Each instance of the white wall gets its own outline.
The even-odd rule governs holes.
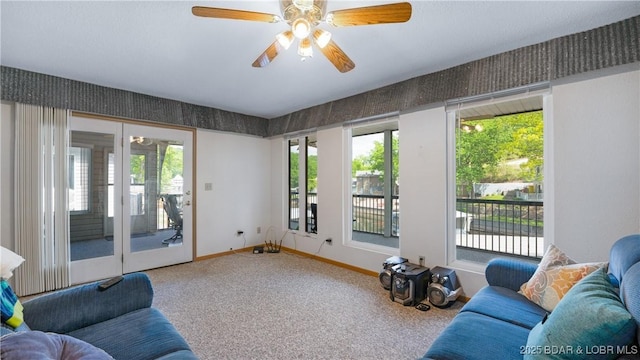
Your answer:
[[[554,142],[546,148],[546,167],[551,175],[544,187],[554,189],[555,199],[545,199],[545,211],[553,215],[544,219],[553,222],[545,236],[578,261],[607,260],[610,245],[623,235],[640,232],[640,72],[636,66],[633,71],[616,74],[590,73],[590,79],[569,79],[552,87],[553,98],[546,141]],[[400,139],[401,198],[402,206],[400,255],[417,263],[419,255],[424,255],[428,266],[447,265],[446,228],[447,153],[445,108],[441,107],[402,114],[399,119]],[[343,178],[344,151],[342,126],[318,131],[318,212],[320,232],[317,237],[290,239],[286,245],[333,260],[378,272],[387,254],[345,246],[343,242],[344,215]],[[283,217],[287,210],[284,190],[287,172],[283,138],[273,138],[271,142],[272,159],[273,225],[282,232],[286,226]],[[482,268],[456,265],[455,269],[467,296],[471,296],[485,284]],[[327,237],[333,238],[333,245],[319,245]]]
[[[269,140],[245,135],[217,132],[205,130],[197,130],[196,161],[197,165],[196,184],[197,191],[196,196],[197,203],[196,226],[197,241],[196,248],[196,256],[200,257],[262,243],[267,230],[272,223],[271,214],[271,145]],[[212,191],[205,191],[205,183],[212,183]],[[235,235],[237,230],[245,231],[244,237]],[[257,234],[257,227],[261,227],[261,233]]]
[[[553,86],[553,134],[554,138],[553,169],[555,175],[554,192],[555,229],[552,235],[556,245],[578,261],[607,260],[610,247],[615,240],[627,234],[640,232],[640,70],[612,75]]]

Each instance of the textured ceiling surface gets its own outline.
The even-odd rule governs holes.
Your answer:
[[[191,12],[191,6],[210,6],[279,14],[279,1],[68,1],[4,1],[0,3],[1,29],[0,63],[7,66],[265,118],[274,118],[294,111],[346,97],[506,51],[598,27],[640,14],[640,1],[411,1],[414,13],[408,23],[335,28],[328,24],[319,25],[333,34],[333,39],[356,64],[355,70],[342,74],[318,51],[312,59],[302,62],[293,47],[281,54],[266,68],[253,68],[251,64],[274,40],[275,35],[288,28],[286,23],[266,23],[194,17]],[[393,1],[329,1],[327,11],[388,3]]]

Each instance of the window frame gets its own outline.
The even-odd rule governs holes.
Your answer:
[[[399,117],[395,114],[373,119],[365,119],[348,123],[344,125],[343,138],[345,151],[344,166],[344,183],[343,187],[345,208],[344,209],[344,245],[351,247],[391,255],[400,256],[401,239],[400,235],[397,236],[398,240],[398,247],[386,246],[353,239],[353,187],[352,172],[353,150],[353,138],[359,136],[370,134],[383,133],[387,130],[391,135],[387,137],[383,135],[383,139],[387,138],[391,145],[393,145],[393,132],[397,131],[399,138],[400,134],[400,124]],[[393,167],[392,162],[385,161],[385,172],[384,176],[393,179],[393,174],[388,170]],[[392,209],[388,226],[389,231],[392,232],[393,222]],[[385,145],[385,159],[392,153],[393,149],[391,148],[387,151]],[[384,196],[393,197],[393,187],[391,187],[391,193]],[[385,183],[385,194],[390,184]]]
[[[316,144],[316,149],[318,149],[317,143],[317,135],[314,133],[305,133],[287,137],[284,140],[286,154],[287,174],[285,182],[286,212],[284,219],[284,229],[293,233],[302,233],[312,237],[317,236],[317,232],[311,231],[311,227],[310,202],[307,201],[308,196],[307,183],[308,170],[307,161],[308,152],[307,147],[309,146],[310,140]],[[298,160],[297,164],[298,170],[298,198],[297,207],[292,207],[291,186],[292,144],[297,141],[298,151]],[[298,210],[298,225],[296,230],[291,227],[293,210]],[[301,194],[306,195],[301,198]]]
[[[544,156],[543,154],[544,163],[543,168],[544,176],[542,184],[545,189],[544,213],[545,230],[543,236],[544,248],[553,243],[552,232],[552,215],[553,190],[551,186],[553,177],[553,163],[551,147],[553,141],[551,129],[552,117],[552,96],[548,88],[546,89],[521,92],[514,95],[494,96],[489,96],[485,99],[459,100],[454,104],[448,104],[446,111],[447,152],[446,159],[447,163],[446,216],[446,258],[447,266],[468,270],[474,272],[483,273],[486,266],[486,263],[457,258],[456,229],[457,190],[456,169],[456,133],[458,122],[458,115],[459,111],[476,107],[511,102],[535,97],[540,98],[542,109],[528,109],[520,112],[542,111],[543,116]],[[527,261],[537,261],[535,257],[517,256]],[[509,115],[506,113],[495,116]],[[501,257],[497,252],[495,257]]]

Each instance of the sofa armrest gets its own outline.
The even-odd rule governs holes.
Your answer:
[[[496,258],[489,262],[485,270],[485,276],[489,285],[505,287],[515,291],[519,290],[522,284],[528,281],[537,269],[537,265],[529,262],[508,259],[500,258]]]
[[[126,274],[123,280],[103,291],[98,290],[98,282],[58,291],[23,302],[25,323],[33,330],[38,330],[47,332],[66,333],[94,324],[114,318],[133,311],[151,306],[153,297],[153,291],[151,283],[147,275],[143,273]]]

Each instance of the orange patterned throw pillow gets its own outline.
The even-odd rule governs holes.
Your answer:
[[[536,271],[529,281],[523,284],[520,289],[520,293],[543,308],[548,311],[552,311],[565,294],[580,280],[599,268],[607,267],[608,263],[604,262],[578,264],[556,247],[554,245],[550,245],[543,257]]]

